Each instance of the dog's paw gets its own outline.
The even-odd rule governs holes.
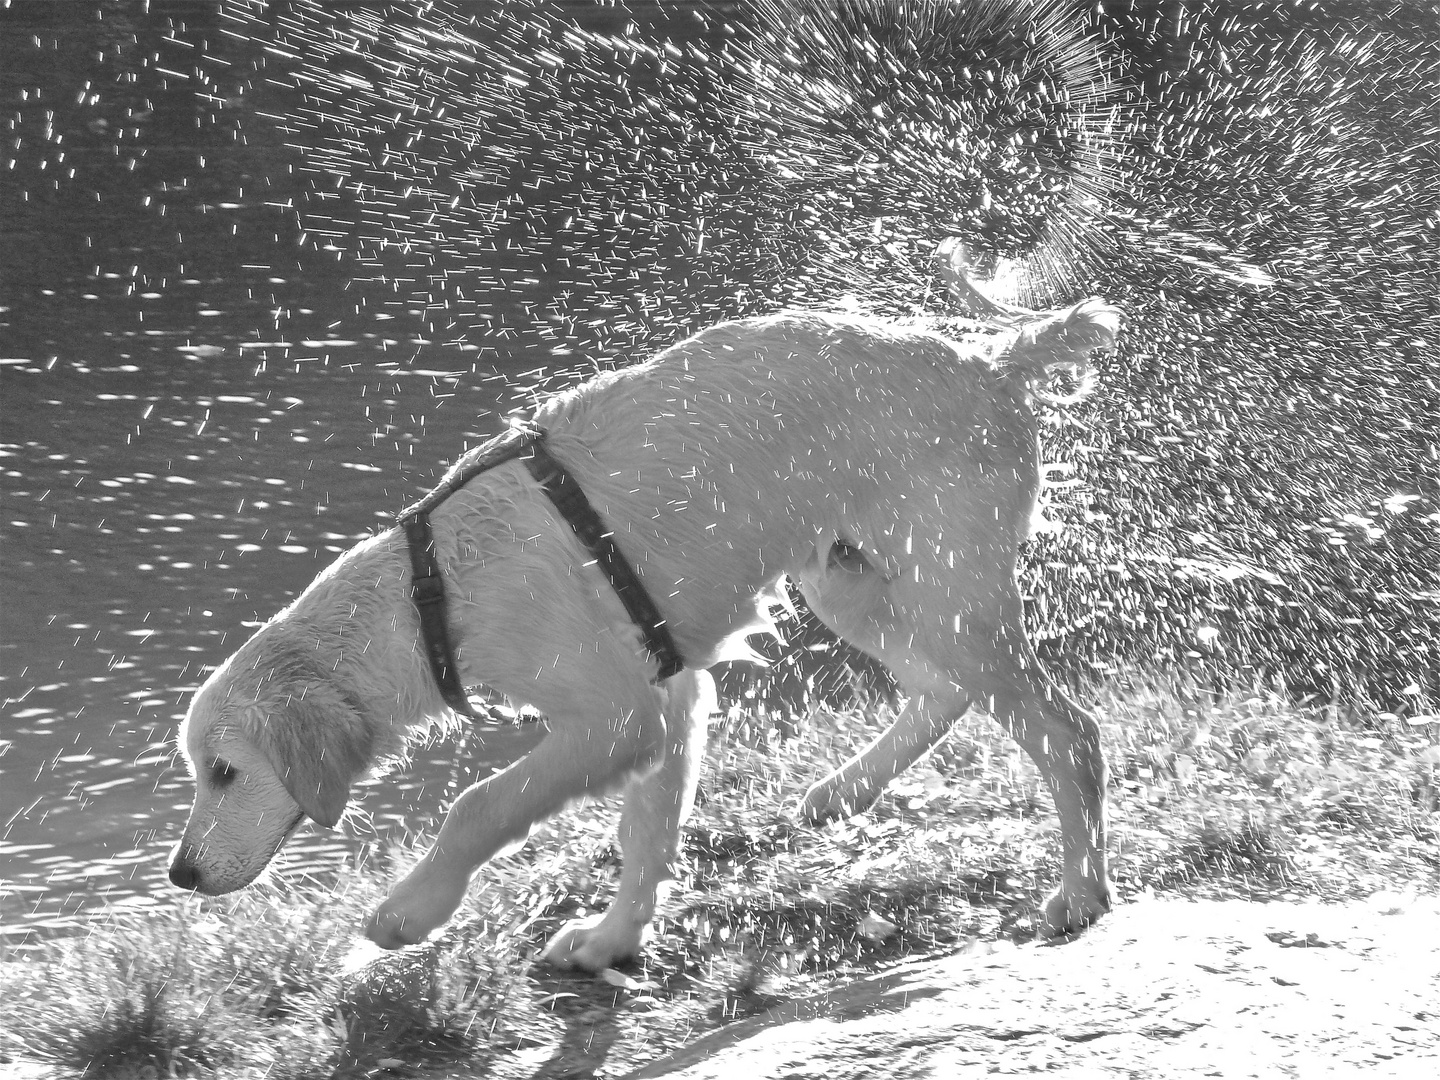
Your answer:
[[[868,809],[875,801],[877,793],[862,789],[858,783],[846,781],[836,775],[817,782],[807,791],[798,808],[798,817],[808,825],[819,826],[854,815]]]
[[[395,949],[423,942],[429,934],[449,920],[463,900],[466,882],[439,882],[432,878],[420,881],[416,873],[399,882],[367,923],[365,934],[374,943],[385,949]]]
[[[605,913],[571,921],[559,930],[543,950],[542,960],[556,967],[598,972],[636,958],[640,953],[643,937],[643,927],[625,926],[622,920],[606,918]]]
[[[1068,892],[1062,887],[1051,894],[1042,906],[1039,922],[1036,929],[1036,937],[1041,940],[1063,939],[1077,935],[1112,909],[1111,889],[1108,882],[1093,885],[1084,892]]]
[[[387,910],[387,905],[383,905],[370,918],[364,929],[365,937],[383,949],[392,950],[420,943],[426,940],[430,932],[429,928],[422,928],[399,911]]]

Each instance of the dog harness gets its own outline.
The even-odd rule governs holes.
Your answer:
[[[672,677],[685,667],[663,618],[637,575],[579,485],[546,448],[546,433],[540,428],[522,427],[507,431],[461,456],[432,491],[396,516],[405,531],[412,570],[411,597],[419,617],[422,639],[431,672],[447,705],[467,718],[483,720],[472,708],[459,677],[449,631],[444,584],[436,556],[429,514],[477,475],[512,460],[521,459],[607,577],[633,622],[640,628],[647,652],[660,664],[656,681]]]

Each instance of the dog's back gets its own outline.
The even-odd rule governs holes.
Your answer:
[[[1055,366],[1073,365],[1108,338],[1098,308],[1022,329],[1019,336],[956,342],[923,325],[826,314],[787,314],[720,324],[681,342],[647,363],[602,377],[552,401],[536,417],[604,517],[624,526],[616,540],[641,569],[648,589],[663,601],[683,652],[698,658],[711,658],[722,639],[755,625],[755,597],[783,574],[795,575],[837,541],[860,550],[887,575],[913,567],[917,542],[996,557],[1009,574],[1026,533],[1039,484],[1036,425],[1029,403],[1034,384]]]

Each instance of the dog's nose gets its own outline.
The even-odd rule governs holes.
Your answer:
[[[170,881],[176,886],[182,889],[194,891],[199,888],[201,881],[201,874],[199,869],[181,855],[177,853],[170,866],[168,874]]]

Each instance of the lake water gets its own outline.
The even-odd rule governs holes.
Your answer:
[[[196,682],[335,556],[375,529],[438,476],[443,462],[501,427],[510,373],[537,366],[501,349],[438,341],[423,311],[360,273],[338,250],[302,243],[292,206],[310,183],[271,120],[292,110],[294,92],[257,76],[261,47],[209,21],[172,30],[167,13],[130,7],[97,22],[93,5],[44,4],[0,14],[0,123],[9,127],[0,180],[0,456],[3,644],[0,648],[0,936],[66,927],[99,901],[172,902],[164,861],[188,810],[189,784],[173,752],[175,729]],[[461,767],[451,745],[421,755],[409,772],[361,801],[379,830],[439,810],[447,787],[519,752],[531,733],[505,730],[487,737],[484,751]],[[288,854],[289,867],[325,866],[359,841],[303,830]],[[225,99],[191,81],[188,53],[199,47],[237,71]]]

